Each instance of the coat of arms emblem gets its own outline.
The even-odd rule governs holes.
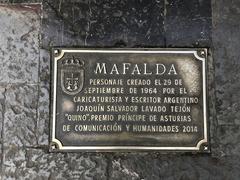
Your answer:
[[[82,60],[78,59],[75,59],[74,57],[72,58],[71,58],[63,60],[62,64],[61,73],[61,87],[63,91],[64,92],[70,95],[74,95],[78,93],[83,89],[84,79],[84,70],[83,65],[84,67],[84,63]]]

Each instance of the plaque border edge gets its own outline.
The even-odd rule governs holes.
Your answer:
[[[51,74],[51,80],[55,83],[51,85],[52,90],[51,91],[51,95],[53,95],[53,100],[51,97],[50,110],[51,108],[50,115],[51,119],[50,124],[50,135],[49,152],[69,152],[74,151],[99,152],[97,151],[103,152],[126,151],[150,151],[148,150],[157,151],[165,151],[202,152],[210,153],[209,142],[209,129],[207,120],[208,116],[207,109],[207,89],[206,85],[207,81],[207,75],[206,71],[207,67],[208,52],[208,48],[109,48],[105,49],[97,48],[68,48],[52,47],[52,63],[53,77]],[[56,114],[56,98],[56,84],[57,64],[56,62],[62,58],[66,52],[83,53],[95,52],[100,53],[176,53],[193,54],[196,59],[202,61],[203,91],[203,104],[204,126],[203,139],[199,140],[196,146],[184,147],[178,147],[144,146],[63,146],[60,140],[55,137],[55,122],[56,120],[54,115]]]

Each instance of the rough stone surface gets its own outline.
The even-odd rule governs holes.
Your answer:
[[[165,0],[165,13],[166,21],[165,19],[166,41],[166,45],[172,47],[209,47],[211,43],[211,5],[211,1],[207,0],[190,0],[192,1],[184,0]]]
[[[129,1],[125,0],[121,1],[113,1],[109,0],[105,1],[87,1],[81,0],[72,2],[62,1],[46,1],[44,4],[44,17],[43,21],[45,25],[44,30],[44,38],[48,41],[43,43],[44,46],[51,45],[59,45],[64,46],[68,45],[75,46],[96,46],[100,47],[107,46],[124,46],[128,47],[147,46],[164,46],[163,11],[163,1],[143,1],[139,0],[135,1]]]
[[[48,145],[49,141],[49,125],[50,121],[49,112],[50,114],[49,105],[49,92],[50,90],[48,85],[40,85],[39,99],[38,110],[38,127],[37,131],[38,131],[37,135],[38,139],[38,144],[41,145]]]
[[[40,16],[38,12],[38,5],[32,6],[14,6],[0,5],[0,19],[1,17],[0,25],[1,29],[0,30],[0,72],[1,70],[0,82],[13,83],[25,83],[23,82],[32,83],[36,83],[38,82],[39,42],[40,20]]]
[[[23,3],[27,4],[36,3],[40,3],[43,1],[41,0],[0,0],[0,3]]]
[[[41,145],[48,145],[49,137],[49,127],[50,119],[49,115],[50,111],[49,107],[50,105],[50,93],[49,95],[50,89],[50,83],[49,85],[50,79],[50,58],[49,51],[45,50],[46,49],[41,49],[40,54],[40,60],[39,65],[40,63],[39,70],[39,89],[38,110],[38,144]]]
[[[6,90],[5,88],[0,86],[0,165],[2,164],[2,159],[3,153],[2,149],[3,147],[2,143],[3,145],[3,132],[4,134],[3,127],[4,120],[5,104],[5,94]],[[2,171],[1,166],[0,167],[0,175]]]
[[[17,146],[33,146],[37,144],[37,136],[36,132],[37,128],[37,102],[38,86],[34,85],[11,85],[7,87],[5,98],[6,97],[5,101],[4,126],[4,133],[3,135],[4,147],[8,146],[13,144]]]
[[[126,180],[139,179],[151,179],[182,180],[190,180],[194,179],[205,180],[231,180],[231,179],[235,180],[239,179],[240,172],[239,171],[240,166],[239,162],[239,157],[237,156],[229,158],[230,157],[226,157],[219,159],[213,158],[209,156],[200,155],[200,156],[194,155],[196,156],[185,155],[181,156],[169,155],[165,155],[153,156],[149,154],[145,154],[141,155],[131,154],[133,155],[115,157],[112,161],[112,168],[110,169],[111,173],[110,179],[122,179]]]
[[[44,49],[42,49],[40,50],[40,54],[39,71],[39,82],[40,84],[49,86],[50,78],[50,64],[51,58],[48,50]]]
[[[107,163],[106,158],[102,155],[95,154],[90,156],[86,154],[87,155],[78,154],[74,153],[70,154],[64,154],[58,153],[50,154],[45,151],[41,149],[25,148],[18,147],[13,144],[5,149],[4,158],[3,179],[32,179],[36,180],[41,179],[56,179],[60,180],[71,179],[81,179],[88,180],[97,179],[102,180],[106,179],[106,174],[103,173],[106,172]]]
[[[236,0],[229,1],[223,0],[212,0],[212,15],[210,1],[206,0],[150,0],[122,1],[118,0],[110,1],[78,0],[80,1],[44,0],[43,5],[43,12],[40,5],[0,5],[0,69],[0,155],[1,175],[2,179],[112,179],[137,180],[141,179],[150,180],[156,179],[179,180],[197,179],[202,180],[238,180],[240,176],[240,140],[240,116],[239,112],[240,106],[239,59],[240,55],[239,32],[240,3]],[[168,154],[146,153],[127,153],[123,154],[115,153],[98,154],[76,153],[48,153],[49,123],[50,65],[50,58],[49,51],[52,46],[105,47],[105,46],[124,47],[198,47],[202,46],[211,47],[210,54],[214,61],[209,60],[208,65],[209,115],[211,138],[211,154]],[[41,1],[25,0],[9,0],[0,2],[15,3],[23,2],[28,3]],[[41,51],[39,47],[40,31],[41,29]],[[42,12],[42,26],[40,30],[40,22]]]
[[[238,20],[240,16],[240,3],[237,1],[224,2],[223,0],[218,2],[214,2],[215,11],[213,14],[213,25],[214,31],[213,36],[214,40],[213,44],[215,61],[216,81],[216,101],[217,117],[219,124],[226,125],[236,125],[236,124],[240,125],[240,91],[238,91],[240,88],[239,77],[240,79],[240,64],[239,60],[240,56],[239,52],[240,46],[239,42],[240,38],[239,34],[240,24]],[[222,3],[223,5],[219,5]]]
[[[222,156],[230,156],[234,155],[237,156],[239,155],[240,145],[240,140],[239,142],[240,134],[240,126],[235,126],[237,125],[229,126],[223,125],[218,127],[218,132],[217,132],[219,136],[219,149],[222,151],[220,152]]]

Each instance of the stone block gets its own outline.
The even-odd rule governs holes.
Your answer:
[[[123,46],[127,47],[148,46],[164,46],[163,10],[164,5],[162,1],[119,1],[116,0],[112,1],[106,1],[102,2],[98,1],[76,1],[72,2],[56,1],[49,1],[43,4],[45,11],[43,20],[44,28],[43,36],[44,40],[44,47],[51,45],[64,46],[68,45],[75,46],[96,46],[100,47],[111,46]]]
[[[50,51],[45,49],[41,49],[40,51],[40,55],[39,70],[39,82],[40,84],[49,86],[50,82],[50,64],[51,62]]]
[[[0,82],[5,83],[37,83],[38,81],[39,52],[39,48],[40,20],[40,13],[41,5],[5,5],[1,4],[0,7],[0,46],[0,72],[1,70]]]
[[[240,112],[240,91],[239,93],[240,86],[239,82],[240,74],[239,67],[240,69],[239,54],[239,50],[240,46],[239,44],[240,38],[239,34],[240,24],[238,23],[240,8],[236,4],[240,2],[232,2],[225,1],[221,6],[219,1],[217,4],[214,0],[213,3],[216,9],[213,13],[213,32],[214,30],[213,39],[214,52],[215,70],[215,75],[216,97],[216,107],[218,123],[221,125],[229,125],[240,124],[240,118],[239,120]]]
[[[240,144],[239,140],[240,136],[240,126],[238,125],[219,125],[217,128],[216,134],[214,138],[215,143],[213,144],[212,151],[219,156],[238,156],[239,154],[240,148]]]
[[[187,0],[166,0],[165,3],[166,7],[166,11],[167,17],[183,17],[187,18],[192,19],[199,17],[207,17],[207,18],[211,17],[211,1],[207,0],[200,0],[202,1],[196,0],[189,1]]]
[[[154,179],[175,180],[182,180],[195,179],[204,180],[208,179],[215,180],[221,180],[232,179],[237,180],[240,174],[239,169],[240,165],[238,156],[226,157],[217,159],[212,157],[208,155],[197,155],[193,156],[187,155],[178,156],[174,155],[164,155],[162,154],[154,156],[153,155],[145,154],[140,155],[138,154],[127,154],[129,155],[115,157],[112,159],[112,163],[110,166],[109,175],[110,173],[110,179],[116,180],[121,179],[127,180],[138,179],[143,179],[150,180]]]
[[[2,174],[3,179],[31,179],[36,180],[40,179],[63,180],[67,179],[72,180],[72,179],[97,180],[103,180],[107,179],[106,177],[107,165],[106,158],[102,155],[95,154],[90,156],[79,153],[71,153],[67,154],[59,153],[52,153],[50,154],[45,151],[41,149],[26,148],[22,148],[14,145],[12,145],[4,149],[4,158],[3,169],[4,173]]]
[[[36,146],[37,142],[37,115],[38,93],[38,85],[9,85],[6,90],[5,98],[6,97],[5,103],[4,126],[3,124],[4,132],[3,137],[4,143],[4,147],[6,147],[14,144],[16,146]]]
[[[233,17],[239,17],[240,13],[239,8],[240,10],[240,2],[237,0],[230,0],[232,1],[224,0],[212,0],[211,3],[212,1],[213,12],[212,10],[213,21],[213,25],[215,21],[230,22],[235,24],[239,24],[237,20],[236,22]]]
[[[42,49],[40,51],[40,56],[41,56],[40,60],[39,73],[39,89],[38,110],[38,120],[37,118],[38,124],[37,134],[38,138],[38,144],[41,145],[48,145],[49,141],[49,129],[50,119],[49,115],[50,111],[50,65],[50,55],[48,50]]]
[[[37,131],[38,143],[40,145],[48,145],[49,143],[49,129],[50,119],[49,115],[50,111],[49,106],[50,108],[50,97],[49,90],[50,92],[49,85],[42,85],[42,84],[40,85],[39,94],[38,112],[38,117],[37,121],[38,121],[37,125],[38,125]]]
[[[5,104],[5,93],[6,91],[5,87],[0,86],[0,150],[1,148],[2,140],[3,126],[4,120]]]
[[[2,153],[3,147],[2,149],[3,145],[3,137],[2,137],[4,132],[3,127],[4,120],[5,104],[5,95],[6,89],[4,87],[0,86],[0,176],[1,178],[2,168],[1,169],[2,162],[2,158],[1,158],[3,155],[3,151]]]
[[[202,18],[190,19],[183,17],[167,17],[166,24],[166,43],[167,47],[210,47],[211,43],[211,19],[209,18]]]
[[[166,43],[167,47],[210,47],[211,45],[211,1],[207,0],[197,1],[199,0],[194,0],[190,1],[186,0],[166,0],[165,3],[165,19]]]

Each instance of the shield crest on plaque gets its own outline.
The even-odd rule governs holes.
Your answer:
[[[84,81],[84,76],[83,61],[82,61],[75,59],[69,59],[64,61],[63,62],[61,72],[61,87],[63,91],[67,94],[72,95],[74,95],[78,93],[83,89]]]

